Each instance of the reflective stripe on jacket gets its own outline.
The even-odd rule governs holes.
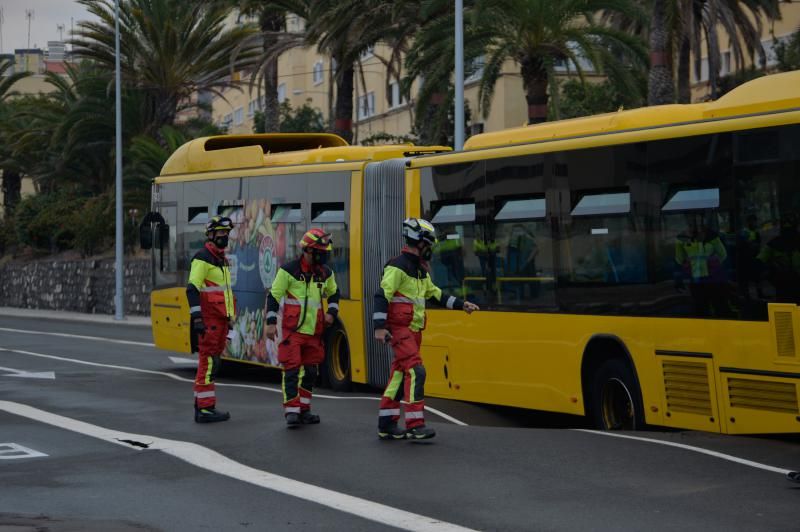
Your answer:
[[[339,292],[333,271],[327,266],[319,267],[313,272],[302,266],[301,258],[285,264],[280,267],[269,291],[267,305],[267,324],[276,324],[280,300],[284,303],[282,328],[310,335],[320,335],[324,328],[324,321],[322,299],[328,298],[328,312],[335,317],[338,313]]]
[[[375,329],[382,328],[388,325],[407,326],[413,331],[419,331],[425,328],[425,306],[428,299],[444,307],[459,309],[463,308],[463,300],[453,296],[443,296],[442,292],[432,281],[426,265],[419,256],[408,251],[405,247],[401,255],[389,261],[385,267],[379,290],[375,296],[375,307],[373,318]]]
[[[227,261],[224,256],[224,252],[220,253],[212,243],[208,242],[192,259],[187,294],[191,314],[196,317],[202,313],[203,318],[235,318],[235,299],[231,287],[231,278]]]

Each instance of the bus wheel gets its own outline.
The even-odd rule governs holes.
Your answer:
[[[327,332],[326,345],[326,357],[322,373],[324,383],[328,385],[331,389],[338,391],[350,391],[351,387],[351,374],[349,345],[345,331],[340,323],[336,322]]]
[[[594,427],[601,430],[638,430],[644,428],[644,421],[641,394],[631,369],[627,363],[620,359],[609,359],[602,363],[595,372],[591,390],[592,420]]]

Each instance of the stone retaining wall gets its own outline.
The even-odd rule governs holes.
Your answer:
[[[102,314],[115,314],[115,263],[113,259],[77,260],[68,261],[46,260],[27,262],[11,262],[0,266],[0,306],[37,309],[72,311]],[[124,269],[124,286],[125,314],[136,315],[150,315],[151,266],[149,259],[125,260]]]

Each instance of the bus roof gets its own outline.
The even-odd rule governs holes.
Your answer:
[[[761,113],[776,112],[800,108],[800,70],[757,78],[742,85],[715,101],[695,104],[676,104],[647,107],[579,118],[543,123],[476,135],[470,138],[464,145],[464,150],[471,150],[568,138],[631,130],[652,128],[677,124]]]
[[[339,136],[326,133],[270,133],[246,135],[228,135],[198,138],[184,144],[171,155],[162,168],[160,176],[166,176],[222,170],[350,161],[381,160],[414,155],[436,153],[452,149],[444,146],[421,147],[410,144],[370,146],[351,146]]]

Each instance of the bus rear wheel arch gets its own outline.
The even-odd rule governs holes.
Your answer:
[[[345,329],[341,323],[337,320],[325,333],[325,360],[322,366],[322,374],[323,384],[336,391],[350,391],[352,387],[351,369],[349,345]]]
[[[619,339],[612,337],[599,337],[593,339],[586,348],[581,371],[587,417],[594,428],[601,430],[641,430],[645,427],[642,395],[637,376],[630,356]]]

